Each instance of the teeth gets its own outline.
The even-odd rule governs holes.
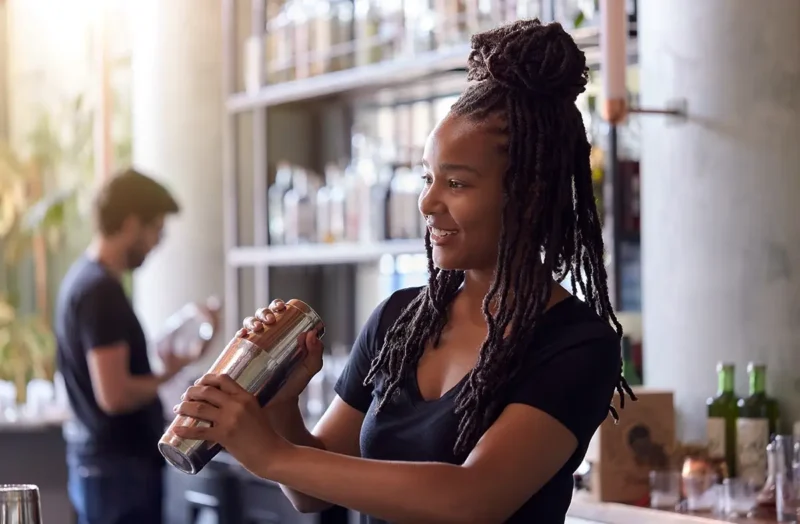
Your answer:
[[[441,237],[452,235],[456,233],[458,231],[444,230],[433,227],[431,227],[431,232],[435,235]]]

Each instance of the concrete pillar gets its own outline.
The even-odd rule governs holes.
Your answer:
[[[210,294],[223,295],[224,261],[222,218],[223,203],[222,196],[222,37],[219,2],[188,0],[139,0],[131,5],[132,25],[132,80],[133,158],[136,167],[160,180],[174,193],[182,208],[181,213],[168,221],[163,242],[134,275],[134,305],[147,333],[152,336],[160,327],[166,317],[188,301],[204,300]]]
[[[800,207],[800,45],[800,2],[793,0],[754,2],[747,0],[673,0],[639,2],[639,24],[642,106],[663,107],[675,98],[686,98],[690,118],[682,124],[657,116],[642,117],[643,307],[645,384],[676,389],[682,438],[703,438],[705,430],[705,399],[716,391],[715,364],[719,359],[736,362],[738,391],[746,395],[745,365],[750,360],[759,360],[768,365],[768,391],[781,400],[784,431],[800,417]]]

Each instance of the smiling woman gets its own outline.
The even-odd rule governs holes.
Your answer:
[[[418,205],[427,222],[428,285],[396,291],[373,312],[352,350],[350,359],[335,388],[338,395],[312,433],[304,428],[296,398],[321,366],[322,343],[311,334],[306,340],[309,358],[262,414],[254,399],[227,377],[209,376],[188,391],[176,411],[213,422],[212,428],[180,429],[180,436],[218,441],[253,473],[277,481],[299,510],[315,512],[333,503],[360,511],[370,522],[563,523],[572,496],[572,474],[585,455],[590,438],[609,413],[613,390],[632,395],[621,375],[620,328],[609,303],[600,224],[593,198],[587,137],[575,100],[587,83],[585,57],[561,26],[525,19],[473,37],[468,76],[473,83],[429,136],[424,152],[425,184]],[[285,305],[279,300],[245,321],[245,330],[261,331]],[[568,272],[586,301],[578,300],[558,284]]]

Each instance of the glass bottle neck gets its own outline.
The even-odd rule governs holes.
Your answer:
[[[766,376],[765,369],[761,368],[756,368],[751,371],[749,377],[749,389],[750,395],[763,394],[765,393],[765,388]]]
[[[718,373],[718,394],[732,394],[734,391],[734,370],[726,367],[721,369]]]

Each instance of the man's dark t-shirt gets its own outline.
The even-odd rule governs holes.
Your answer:
[[[120,282],[99,263],[83,256],[74,263],[62,282],[57,301],[56,319],[57,359],[59,371],[63,375],[70,404],[75,419],[65,427],[65,435],[69,453],[94,457],[139,457],[160,464],[164,464],[157,449],[157,442],[164,428],[162,405],[158,397],[138,410],[118,415],[108,415],[100,409],[94,395],[87,360],[88,350],[124,343],[129,347],[129,372],[133,375],[146,375],[151,373],[147,351],[146,337]]]
[[[503,393],[503,404],[522,403],[543,411],[558,420],[576,436],[579,447],[559,472],[525,502],[507,522],[512,523],[562,524],[573,492],[573,474],[584,457],[591,437],[608,414],[608,409],[621,369],[620,340],[616,332],[587,305],[578,299],[571,297],[550,308],[539,321],[532,335],[528,352],[508,390]],[[379,414],[374,413],[382,386],[380,378],[371,386],[362,385],[372,360],[381,347],[385,333],[398,317],[401,311],[419,292],[421,288],[408,288],[396,292],[377,307],[364,327],[355,344],[348,363],[335,386],[335,391],[349,405],[366,414],[361,431],[360,445],[362,457],[382,460],[460,463],[453,450],[457,435],[458,419],[454,413],[454,402],[465,380],[436,400],[427,401],[422,398],[417,385],[416,370],[412,370],[399,391]],[[369,524],[379,524],[384,521],[370,517],[364,517]]]

